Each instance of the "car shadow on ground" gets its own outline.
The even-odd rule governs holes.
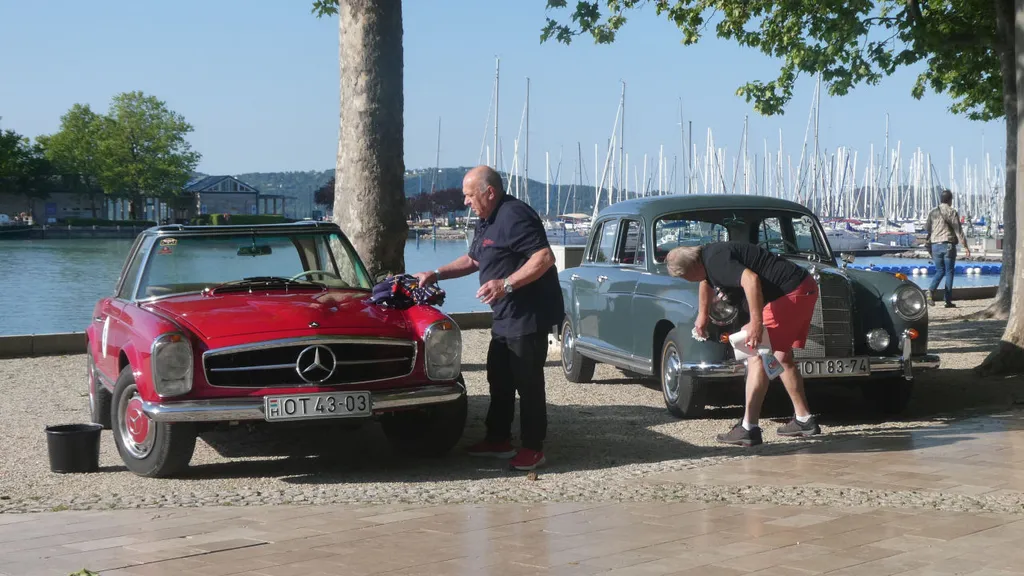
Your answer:
[[[205,434],[203,440],[230,461],[192,466],[187,473],[189,477],[285,477],[286,481],[297,483],[365,482],[427,482],[449,480],[470,480],[502,477],[511,474],[503,459],[471,457],[464,450],[482,437],[489,398],[474,394],[469,399],[469,417],[462,440],[448,455],[438,458],[422,458],[405,455],[392,449],[377,422],[366,422],[356,430],[327,425],[288,430],[282,428],[251,432],[241,429]],[[618,405],[548,405],[549,432],[545,450],[553,459],[546,471],[559,472],[595,470],[631,464],[704,457],[718,453],[721,449],[700,447],[656,431],[659,426],[678,422],[666,410],[644,406]],[[514,442],[518,445],[519,422],[518,413],[513,425]]]

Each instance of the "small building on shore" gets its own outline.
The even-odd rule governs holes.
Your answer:
[[[260,192],[253,187],[232,176],[208,176],[186,186],[184,190],[185,195],[191,196],[192,201],[187,204],[191,207],[187,216],[191,217],[208,214],[255,215],[259,213]]]

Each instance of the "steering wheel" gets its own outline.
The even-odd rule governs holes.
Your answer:
[[[290,281],[294,281],[298,279],[303,276],[311,276],[314,274],[319,274],[329,276],[339,280],[344,280],[339,276],[331,271],[323,270],[311,270],[307,271],[301,272],[289,278]]]

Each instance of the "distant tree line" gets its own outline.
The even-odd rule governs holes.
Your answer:
[[[439,217],[454,212],[465,211],[464,198],[461,187],[435,190],[433,193],[425,192],[408,197],[405,206],[407,219],[415,218],[428,213],[433,217]],[[319,204],[333,209],[335,194],[335,180],[332,176],[329,181],[317,189],[314,194],[314,201]]]
[[[104,197],[129,200],[131,218],[142,219],[145,198],[159,199],[174,208],[184,208],[187,202],[182,193],[201,157],[184,138],[194,128],[156,97],[135,91],[114,95],[107,114],[97,114],[86,104],[76,104],[62,116],[59,130],[54,134],[38,136],[34,142],[12,130],[0,131],[0,194],[21,195],[29,205],[33,199],[44,199],[54,192],[77,193],[89,199],[94,219]]]

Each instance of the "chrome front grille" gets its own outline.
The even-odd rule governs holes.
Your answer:
[[[254,388],[308,386],[327,386],[364,383],[403,377],[411,373],[415,366],[417,347],[414,341],[368,338],[336,338],[332,339],[300,339],[269,342],[216,349],[203,353],[204,372],[208,383],[213,386]]]
[[[848,280],[840,274],[820,269],[818,278],[819,297],[816,303],[807,341],[803,349],[794,349],[794,358],[849,357],[854,356],[852,296]]]

